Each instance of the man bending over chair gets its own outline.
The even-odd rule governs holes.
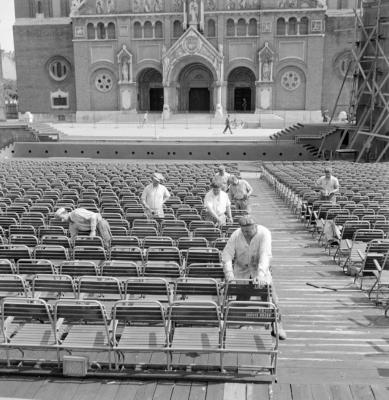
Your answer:
[[[208,214],[209,219],[213,221],[220,227],[224,226],[226,223],[226,213],[228,218],[229,222],[233,222],[231,211],[231,205],[230,200],[226,192],[221,189],[221,184],[217,182],[213,182],[211,185],[211,190],[205,195],[204,200],[204,205]]]
[[[236,279],[252,279],[255,286],[262,287],[272,284],[272,276],[270,270],[270,260],[272,256],[271,241],[271,233],[266,227],[256,224],[253,218],[248,215],[241,217],[238,222],[240,226],[230,237],[222,253],[222,259],[224,268],[225,278],[228,281]],[[283,328],[280,320],[278,324],[278,336],[280,340],[286,340],[286,333]],[[272,286],[272,301],[278,309],[278,298],[274,286]],[[246,301],[250,300],[250,295],[243,294],[238,296],[236,300],[241,301]],[[268,299],[262,299],[262,301],[268,301]]]
[[[95,237],[97,232],[98,232],[104,243],[105,247],[109,246],[111,239],[111,233],[109,224],[106,220],[102,218],[101,214],[90,211],[84,208],[77,208],[70,212],[67,212],[65,208],[60,208],[55,212],[55,216],[64,222],[69,222],[69,233],[73,241],[79,232],[88,233],[90,237]]]

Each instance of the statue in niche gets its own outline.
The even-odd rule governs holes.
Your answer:
[[[124,82],[128,82],[129,80],[129,66],[127,62],[127,60],[123,60],[121,71],[122,73],[122,81]]]
[[[163,4],[162,0],[155,0],[155,12],[159,12],[163,10]]]
[[[96,0],[96,13],[98,14],[102,14],[104,13],[103,4],[103,0]]]
[[[213,0],[207,0],[207,9],[211,11],[215,10],[215,1]]]
[[[234,0],[228,0],[227,3],[227,10],[234,10],[235,8],[235,4]]]
[[[317,7],[322,8],[326,7],[327,5],[326,3],[328,2],[325,0],[317,0]]]
[[[240,9],[244,9],[247,7],[247,3],[246,0],[239,0],[239,7]]]
[[[182,0],[175,0],[174,3],[174,10],[177,11],[182,11],[182,7],[183,8],[182,6],[183,4],[182,5]]]
[[[107,0],[107,13],[110,13],[114,11],[115,7],[114,0]]]
[[[145,0],[144,5],[144,12],[147,12],[148,13],[153,11],[152,3],[151,0]]]
[[[268,83],[271,79],[271,60],[268,56],[264,61],[262,65],[262,81],[267,81]]]
[[[72,0],[71,7],[70,16],[75,16],[79,15],[79,11],[82,6],[86,3],[86,0]]]
[[[133,7],[133,11],[136,12],[141,12],[140,0],[134,0]]]
[[[195,24],[199,23],[198,22],[198,13],[199,9],[198,4],[196,0],[191,0],[189,7],[190,23]]]

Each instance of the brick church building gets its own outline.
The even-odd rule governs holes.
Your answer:
[[[178,112],[232,112],[273,113],[285,118],[292,112],[303,120],[320,120],[322,110],[332,110],[351,57],[350,49],[354,40],[354,0],[15,0],[15,16],[14,35],[20,112],[31,111],[38,119],[91,121],[109,115],[125,115],[145,111],[164,111],[167,115]],[[353,74],[349,72],[339,104],[347,109]]]

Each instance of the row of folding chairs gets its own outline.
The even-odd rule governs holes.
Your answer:
[[[191,368],[196,365],[199,369],[217,368],[220,372],[230,368],[237,372],[243,367],[275,376],[278,347],[277,330],[277,309],[271,302],[246,302],[232,301],[223,309],[214,302],[208,301],[174,301],[165,308],[159,301],[118,300],[108,309],[98,300],[59,299],[52,305],[39,298],[15,298],[7,297],[1,300],[1,316],[3,323],[3,338],[0,349],[6,350],[7,362],[11,365],[10,350],[16,349],[21,352],[18,363],[22,362],[25,349],[40,352],[38,357],[42,362],[42,351],[46,362],[50,361],[51,354],[56,354],[56,361],[60,366],[63,361],[63,355],[75,352],[79,355],[85,354],[90,358],[96,353],[105,355],[105,359],[99,358],[99,364],[115,370],[137,367],[146,368],[157,365],[162,369]],[[232,365],[224,362],[225,355],[232,353],[246,355],[255,360],[249,365],[242,366],[236,361]],[[152,353],[154,361],[139,361],[145,360],[140,354]],[[192,352],[190,364],[186,359],[183,365],[181,357]],[[252,330],[239,330],[240,325],[253,326]],[[265,329],[270,325],[274,326],[275,336],[270,335],[270,329]],[[209,363],[208,357],[212,353],[217,358]]]

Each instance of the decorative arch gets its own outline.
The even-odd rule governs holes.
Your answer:
[[[146,38],[153,38],[153,26],[151,22],[152,21],[146,21],[143,26],[143,37]]]
[[[140,22],[139,21],[135,21],[133,26],[134,30],[134,38],[142,38],[142,26]]]
[[[110,39],[115,39],[116,37],[116,28],[114,23],[113,22],[109,22],[107,26],[107,38]]]
[[[258,24],[256,19],[255,18],[251,18],[249,22],[248,29],[248,35],[251,36],[257,36],[258,34]]]
[[[139,72],[137,76],[138,96],[138,110],[143,111],[162,111],[164,102],[164,95],[162,81],[162,76],[161,72],[154,68],[144,68]]]
[[[285,19],[281,17],[277,19],[277,26],[276,31],[277,35],[282,36],[284,36],[286,33],[286,24]]]
[[[297,19],[294,17],[290,17],[288,21],[288,35],[297,35]]]
[[[227,109],[230,111],[247,112],[251,112],[255,111],[255,96],[256,98],[255,83],[256,79],[255,74],[251,69],[244,66],[240,66],[231,70],[227,78]]]
[[[210,37],[216,37],[216,24],[214,19],[209,19],[207,23],[207,36]]]
[[[214,76],[211,70],[204,63],[194,62],[184,67],[180,72],[178,76],[178,103],[180,111],[205,112],[213,110],[213,90]]]
[[[106,39],[106,28],[103,22],[99,22],[97,25],[97,39]]]
[[[305,17],[305,16],[301,18],[299,24],[299,31],[300,35],[307,35],[309,32],[309,21],[308,17]]]
[[[227,20],[227,36],[235,36],[235,24],[234,20],[230,18],[230,19]]]
[[[182,21],[176,20],[173,23],[173,37],[175,38],[179,38],[183,33]]]
[[[247,24],[245,19],[244,18],[240,18],[238,21],[237,26],[237,36],[246,36],[247,34]]]
[[[89,22],[87,25],[87,39],[92,39],[93,41],[96,37],[95,31],[95,27],[93,23]]]
[[[163,25],[161,21],[156,21],[155,26],[154,24],[155,38],[163,38]]]

